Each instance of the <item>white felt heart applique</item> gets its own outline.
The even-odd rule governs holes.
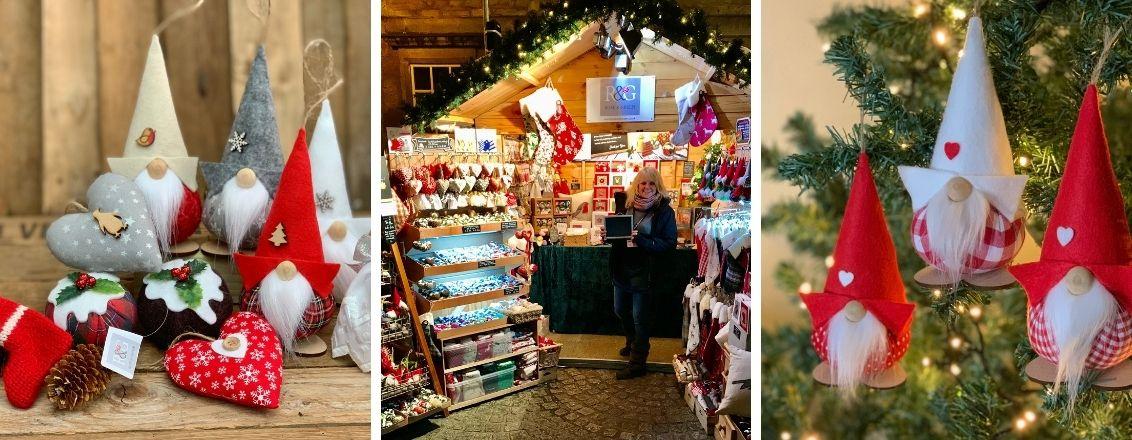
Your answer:
[[[460,194],[464,193],[467,187],[467,183],[462,177],[457,179],[452,179],[451,184],[456,188],[456,193]]]
[[[1062,246],[1066,246],[1071,242],[1074,237],[1075,232],[1073,228],[1069,227],[1065,227],[1059,226],[1056,231],[1058,241]]]
[[[852,283],[854,279],[854,273],[842,270],[838,272],[839,281],[843,287],[846,287]]]
[[[458,165],[458,169],[460,170],[462,176],[463,175],[467,175],[471,172],[471,168],[470,164],[462,163]]]

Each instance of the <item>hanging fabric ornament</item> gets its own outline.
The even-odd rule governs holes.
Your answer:
[[[1021,197],[1027,177],[1015,175],[1012,156],[1001,109],[988,63],[980,17],[974,17],[969,21],[964,55],[960,60],[955,74],[929,168],[901,166],[899,172],[912,200],[913,212],[912,241],[916,251],[931,267],[922,270],[914,277],[919,284],[932,287],[951,286],[963,281],[980,288],[999,289],[1013,284],[1014,280],[1006,269],[1021,247],[1024,237]]]
[[[829,269],[824,292],[801,296],[811,316],[813,332],[811,340],[822,362],[813,372],[814,379],[822,383],[838,387],[851,396],[858,384],[881,389],[892,388],[904,382],[906,375],[898,363],[908,348],[915,305],[907,301],[893,245],[876,189],[867,155],[863,151],[859,156],[858,163],[834,253],[834,264]]]
[[[568,163],[574,158],[581,149],[582,137],[582,133],[573,120],[563,103],[559,101],[556,107],[556,114],[548,120],[548,124],[554,135],[555,143],[556,147],[552,159],[555,165],[559,167]]]
[[[692,110],[694,117],[694,128],[690,134],[689,141],[692,146],[699,146],[709,142],[719,124],[713,108],[708,99],[706,92],[701,91],[699,95],[699,100]]]

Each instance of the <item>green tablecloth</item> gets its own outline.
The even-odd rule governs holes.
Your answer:
[[[551,330],[558,333],[620,335],[621,328],[613,311],[613,287],[609,261],[611,250],[609,246],[593,247],[576,247],[544,246],[536,250],[531,261],[538,266],[531,289],[531,299],[544,306],[544,314],[549,316]],[[680,338],[683,315],[682,298],[689,279],[695,275],[697,262],[695,251],[691,249],[676,249],[658,256],[653,281],[653,337]]]

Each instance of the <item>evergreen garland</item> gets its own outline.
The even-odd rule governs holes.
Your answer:
[[[647,28],[655,32],[657,39],[664,38],[687,49],[717,68],[717,72],[733,75],[746,83],[750,82],[751,57],[749,52],[744,52],[740,38],[725,42],[717,30],[709,26],[702,10],[681,8],[675,0],[630,0],[613,2],[593,0],[571,0],[543,3],[538,11],[529,12],[524,20],[517,20],[512,30],[503,33],[500,45],[486,55],[462,65],[444,82],[437,84],[435,93],[417,97],[416,105],[406,108],[406,124],[413,126],[416,131],[424,131],[428,125],[445,116],[464,102],[495,84],[521,72],[523,67],[539,62],[554,45],[567,39],[591,23],[618,14],[624,14],[636,28]],[[583,35],[582,39],[591,39],[592,35]]]

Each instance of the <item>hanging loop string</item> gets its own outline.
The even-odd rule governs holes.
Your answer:
[[[1114,46],[1118,36],[1123,31],[1123,26],[1116,29],[1106,26],[1103,39],[1103,47],[1100,55],[1090,77],[1090,83],[1095,84],[1099,81],[1101,72],[1113,46]]]
[[[78,213],[90,213],[89,209],[82,204],[77,201],[72,200],[65,208],[65,214]]]
[[[246,4],[248,9],[253,16],[261,22],[262,28],[258,43],[263,44],[266,40],[269,27],[268,25],[268,21],[271,11],[271,0],[247,0]]]
[[[158,25],[154,31],[154,35],[158,35],[172,23],[198,10],[203,4],[205,0],[199,0],[193,4],[175,11]]]
[[[310,41],[304,49],[304,70],[306,75],[310,77],[316,91],[313,101],[305,113],[304,122],[309,121],[315,110],[331,93],[344,84],[344,80],[336,75],[334,67],[334,59],[331,46],[326,40],[320,38]]]

